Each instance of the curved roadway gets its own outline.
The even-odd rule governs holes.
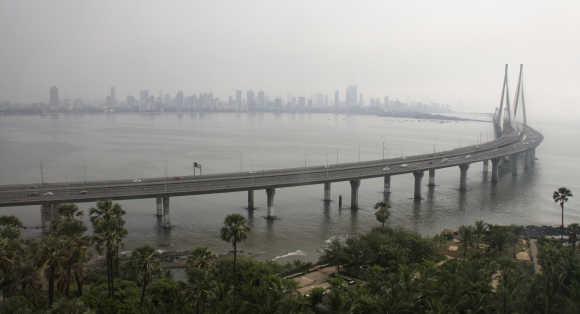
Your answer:
[[[493,141],[435,153],[380,160],[322,166],[217,174],[213,175],[142,179],[138,182],[127,180],[33,184],[5,185],[0,186],[0,207],[71,202],[90,202],[105,199],[130,199],[153,198],[161,196],[176,196],[219,193],[316,184],[402,174],[425,170],[451,167],[503,157],[535,149],[543,139],[543,135],[528,126],[519,126],[521,130],[503,136]]]

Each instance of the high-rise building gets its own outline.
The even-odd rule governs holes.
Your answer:
[[[235,97],[235,102],[239,112],[242,108],[242,91],[240,90],[236,90]]]
[[[184,104],[184,95],[182,90],[178,91],[174,100],[176,108],[181,109],[183,109],[182,108]]]
[[[246,98],[248,109],[249,110],[254,110],[256,105],[255,95],[253,90],[248,90],[246,93]]]
[[[143,105],[147,104],[149,97],[149,91],[147,90],[141,90],[140,93],[139,102],[140,100],[141,105]]]
[[[346,105],[349,106],[357,106],[358,102],[358,93],[357,86],[355,85],[350,85],[352,86],[348,86],[346,90]]]
[[[52,86],[49,90],[49,105],[52,106],[57,106],[60,104],[59,93],[58,89],[56,86]]]
[[[110,92],[110,97],[111,105],[116,105],[117,103],[116,93],[116,89],[113,85],[113,87],[111,87]]]
[[[335,106],[339,106],[340,105],[340,101],[339,90],[336,90],[334,94],[334,104]]]
[[[257,105],[261,107],[264,107],[266,103],[265,95],[264,91],[260,90],[257,95]]]

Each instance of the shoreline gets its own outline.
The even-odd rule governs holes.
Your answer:
[[[143,112],[131,111],[90,111],[68,112],[4,112],[0,111],[0,117],[17,116],[35,116],[46,117],[71,116],[94,115],[106,115],[129,114],[150,115],[177,114],[178,116],[189,115],[221,113],[240,114],[248,114],[252,115],[269,113],[276,114],[323,114],[346,115],[354,115],[371,116],[395,118],[425,120],[442,121],[458,122],[456,121],[469,122],[491,123],[491,120],[467,118],[452,116],[453,112],[447,113],[432,113],[410,112],[400,112],[350,111],[288,111],[284,110],[280,111],[270,110],[255,111],[251,112],[247,111],[241,112],[228,110],[224,111],[214,110],[216,111],[187,111],[183,112],[175,111],[147,111]]]

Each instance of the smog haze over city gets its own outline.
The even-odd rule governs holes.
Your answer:
[[[221,0],[0,0],[0,313],[249,313],[580,313],[580,208],[578,201],[580,162],[580,75],[580,1],[494,0],[481,1]]]
[[[141,89],[174,94],[181,89],[186,94],[209,92],[225,100],[237,90],[260,90],[282,97],[321,93],[331,95],[349,85],[357,85],[367,98],[389,96],[402,100],[445,103],[460,111],[485,112],[498,101],[499,87],[497,77],[503,63],[524,64],[533,75],[526,78],[531,115],[536,115],[547,102],[577,115],[578,77],[572,74],[580,70],[578,58],[580,47],[572,40],[580,26],[580,5],[575,1],[436,1],[168,1],[15,1],[1,0],[0,5],[0,37],[3,47],[0,51],[0,101],[25,102],[47,102],[49,86],[58,86],[62,98],[102,102],[113,85],[122,99],[127,95],[137,96]]]

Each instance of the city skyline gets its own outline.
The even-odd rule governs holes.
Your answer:
[[[233,94],[221,98],[211,92],[185,93],[181,90],[172,93],[154,92],[149,89],[141,89],[137,96],[129,93],[124,97],[117,97],[117,90],[115,86],[110,87],[109,92],[100,100],[88,101],[82,98],[61,98],[57,85],[49,88],[47,101],[34,102],[29,104],[6,102],[0,102],[0,111],[8,109],[7,112],[26,112],[26,106],[32,105],[44,110],[55,112],[81,111],[90,107],[107,111],[162,111],[169,109],[176,111],[264,111],[296,110],[305,112],[312,111],[347,111],[378,110],[386,112],[403,112],[434,113],[451,112],[450,105],[435,102],[425,103],[418,101],[403,102],[396,98],[386,96],[365,98],[364,94],[358,91],[358,85],[347,85],[342,92],[338,89],[334,91],[333,96],[323,93],[314,93],[310,95],[297,95],[289,94],[285,96],[269,94],[262,89],[234,90]]]
[[[483,111],[499,101],[500,87],[495,79],[505,63],[526,64],[530,74],[526,82],[530,94],[527,99],[532,112],[540,112],[545,103],[555,103],[570,116],[580,115],[577,103],[577,78],[579,46],[570,40],[578,28],[578,3],[562,0],[548,6],[541,2],[528,1],[468,3],[448,0],[441,3],[391,3],[368,1],[297,1],[275,4],[249,0],[242,3],[223,2],[175,1],[170,5],[149,1],[100,1],[96,3],[61,0],[44,3],[24,1],[0,1],[0,19],[5,23],[0,35],[4,47],[0,53],[0,101],[27,102],[44,101],[47,87],[60,86],[60,98],[101,99],[105,86],[116,85],[118,93],[138,93],[140,86],[150,86],[167,91],[187,90],[189,85],[225,97],[236,87],[244,90],[256,86],[282,96],[289,91],[302,95],[334,89],[352,82],[365,87],[365,95],[375,97],[385,94],[424,102],[435,101],[447,103],[461,111]],[[558,55],[558,62],[546,62],[549,55]],[[510,77],[515,80],[517,73],[512,70]]]

